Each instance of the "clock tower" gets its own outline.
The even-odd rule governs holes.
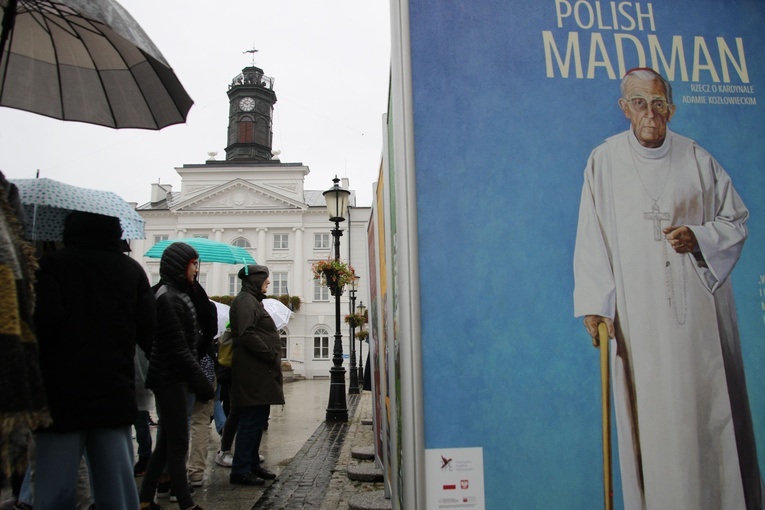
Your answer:
[[[249,160],[266,161],[272,159],[272,130],[273,108],[277,100],[273,88],[274,78],[265,76],[262,69],[252,66],[246,68],[232,80],[227,93],[230,100],[228,132],[226,152],[226,160]]]

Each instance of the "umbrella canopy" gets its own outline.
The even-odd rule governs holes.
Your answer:
[[[230,264],[240,264],[245,265],[252,264],[256,264],[254,258],[243,248],[204,238],[186,238],[182,239],[159,241],[143,255],[152,258],[161,258],[163,252],[169,245],[175,242],[183,242],[193,247],[197,251],[202,262],[218,262]]]
[[[227,328],[227,325],[229,321],[229,312],[230,308],[229,305],[210,300],[212,301],[216,307],[217,313],[217,325],[216,338],[220,337],[224,333]]]
[[[63,240],[64,220],[71,211],[81,211],[109,216],[118,217],[123,231],[123,239],[144,239],[144,220],[129,203],[113,192],[88,189],[45,178],[37,179],[9,179],[17,186],[24,211],[25,237],[30,240],[57,241]]]
[[[115,128],[161,129],[167,126],[185,122],[192,101],[165,59],[140,26],[124,8],[114,0],[0,0],[2,30],[0,41],[0,106],[15,108],[62,120],[83,122]]]
[[[286,327],[293,314],[291,310],[277,299],[270,298],[262,299],[262,303],[265,309],[273,319],[278,330]]]

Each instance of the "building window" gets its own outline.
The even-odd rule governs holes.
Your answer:
[[[231,242],[231,245],[247,249],[247,248],[251,248],[251,245],[248,240],[242,237],[239,237]]]
[[[281,347],[281,357],[284,361],[288,359],[287,344],[287,340],[288,336],[284,329],[280,330],[279,331]]]
[[[191,237],[195,238],[208,239],[209,237],[209,235],[207,234],[195,234]]]
[[[243,118],[243,120],[240,120],[238,124],[238,137],[237,139],[238,143],[247,143],[245,144],[253,143],[255,140],[254,133],[255,123],[248,118]]]
[[[207,274],[208,273],[198,273],[197,278],[199,283],[206,292]]]
[[[160,277],[159,273],[151,273],[151,286],[153,286],[159,283],[160,279]]]
[[[290,293],[288,291],[288,272],[275,272],[271,274],[272,294],[277,296]]]
[[[323,328],[318,328],[314,334],[314,359],[329,359],[329,334],[327,330]]]
[[[316,233],[314,236],[314,249],[330,249],[330,233]]]
[[[273,248],[277,250],[283,249],[287,249],[289,248],[288,244],[289,234],[274,234],[274,241]]]
[[[329,294],[330,296],[329,290],[327,286],[321,285],[320,280],[313,280],[314,287],[313,298],[314,301],[329,301]]]
[[[161,235],[155,235],[153,236],[154,242],[154,244],[156,244],[161,241],[165,241],[169,240],[169,235],[165,234]]]
[[[236,274],[229,274],[229,296],[236,296],[241,289],[241,281]]]

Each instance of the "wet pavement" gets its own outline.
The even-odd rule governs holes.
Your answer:
[[[352,510],[369,506],[355,506],[353,500],[361,496],[379,496],[383,489],[383,483],[354,481],[348,478],[348,468],[367,461],[361,461],[353,457],[352,450],[359,447],[366,448],[373,446],[371,394],[364,390],[360,395],[346,395],[349,418],[348,423],[325,423],[325,417],[329,394],[329,380],[296,380],[284,385],[286,406],[272,406],[268,429],[264,434],[260,452],[265,458],[264,467],[277,474],[277,479],[259,488],[229,485],[230,468],[218,466],[214,461],[220,442],[220,437],[212,426],[203,486],[195,489],[194,501],[205,510],[249,510],[254,509],[285,510]],[[165,509],[175,509],[178,505],[163,497],[156,500]],[[136,482],[139,487],[142,479],[137,477]],[[1,496],[8,497],[7,490]],[[380,508],[391,508],[383,504]]]
[[[360,507],[354,506],[353,498],[382,493],[383,482],[362,482],[348,479],[348,468],[363,462],[353,458],[352,449],[373,446],[371,393],[365,390],[359,395],[346,395],[349,419],[347,423],[326,423],[325,418],[329,395],[329,380],[302,380],[284,384],[286,406],[272,406],[268,429],[264,434],[260,452],[265,458],[264,467],[277,474],[277,480],[267,482],[263,487],[231,486],[228,481],[230,469],[215,465],[214,457],[218,450],[220,439],[213,426],[203,487],[196,489],[195,502],[206,510],[252,510],[256,509],[279,510],[352,510],[360,508],[373,510],[391,508],[385,504],[369,506],[363,499]],[[159,503],[166,509],[174,509],[177,505],[160,498]]]
[[[268,430],[264,432],[260,453],[265,457],[264,467],[278,475],[277,479],[261,487],[244,487],[229,484],[230,468],[219,467],[213,460],[219,448],[220,438],[213,428],[208,453],[207,465],[203,487],[197,488],[194,497],[196,503],[207,510],[249,510],[253,508],[283,509],[320,508],[341,450],[348,424],[326,424],[325,417],[329,394],[329,380],[303,380],[285,383],[284,388],[286,405],[282,406],[272,406]],[[349,417],[355,412],[359,400],[358,396],[347,395]],[[176,508],[175,504],[165,499],[157,499],[164,508]]]

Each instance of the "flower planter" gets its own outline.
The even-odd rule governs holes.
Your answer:
[[[344,286],[352,282],[355,276],[355,272],[352,266],[339,260],[329,259],[316,262],[312,265],[313,274],[315,279],[319,280],[328,287],[332,295],[342,295]]]

